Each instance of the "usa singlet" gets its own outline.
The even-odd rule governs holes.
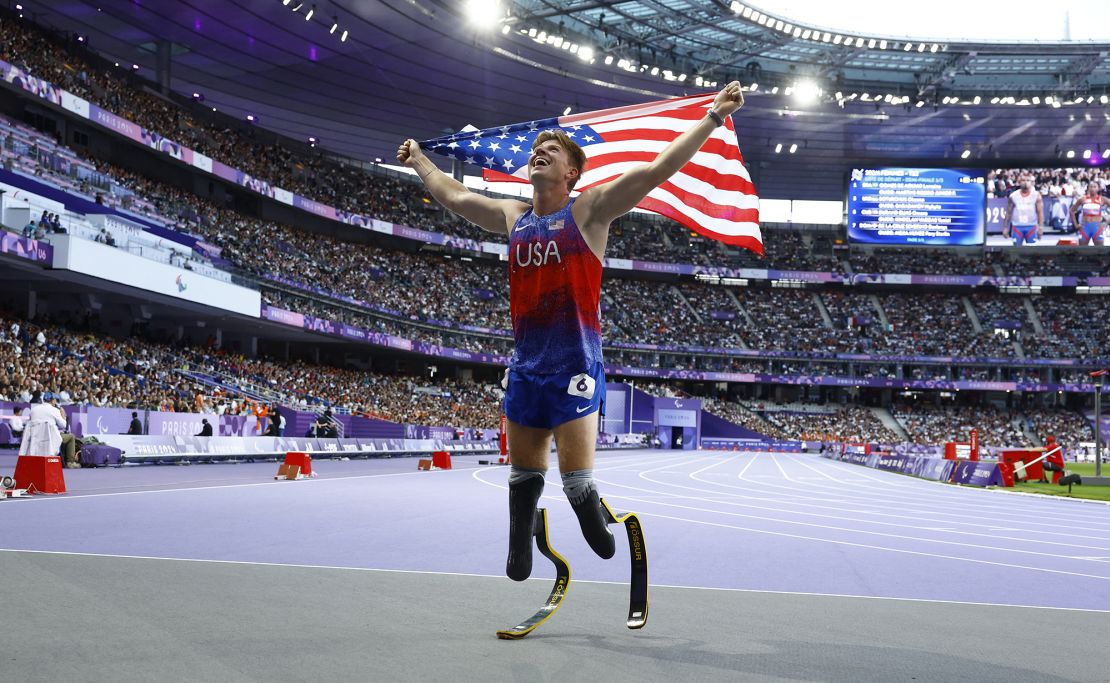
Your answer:
[[[587,244],[573,218],[571,198],[563,208],[549,215],[538,216],[530,208],[515,222],[509,241],[510,309],[515,345],[510,367],[518,371],[537,374],[552,374],[568,372],[585,372],[602,362],[600,312],[600,295],[602,264]]]

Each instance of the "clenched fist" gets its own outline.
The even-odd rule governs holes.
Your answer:
[[[741,85],[738,81],[734,81],[727,84],[720,92],[714,100],[713,109],[722,117],[727,117],[743,106],[744,102]]]
[[[401,164],[410,168],[414,168],[419,159],[425,157],[417,142],[412,139],[407,139],[399,146],[396,157],[397,161]]]

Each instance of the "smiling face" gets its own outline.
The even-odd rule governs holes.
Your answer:
[[[539,134],[533,143],[532,152],[528,159],[529,179],[534,185],[537,181],[544,182],[565,182],[568,191],[574,187],[585,167],[585,153],[562,130],[548,130]]]

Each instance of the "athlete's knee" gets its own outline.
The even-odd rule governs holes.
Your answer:
[[[581,503],[592,493],[596,493],[597,489],[593,476],[593,469],[581,469],[579,470],[562,473],[563,490],[572,505],[576,505]]]
[[[542,489],[547,467],[526,467],[513,463],[510,469],[508,482],[511,487],[517,484],[522,484],[526,482],[538,480],[538,486]]]

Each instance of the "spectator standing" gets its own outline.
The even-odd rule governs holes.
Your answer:
[[[127,434],[130,435],[142,435],[143,433],[142,423],[138,418],[137,412],[132,412],[132,417]]]

